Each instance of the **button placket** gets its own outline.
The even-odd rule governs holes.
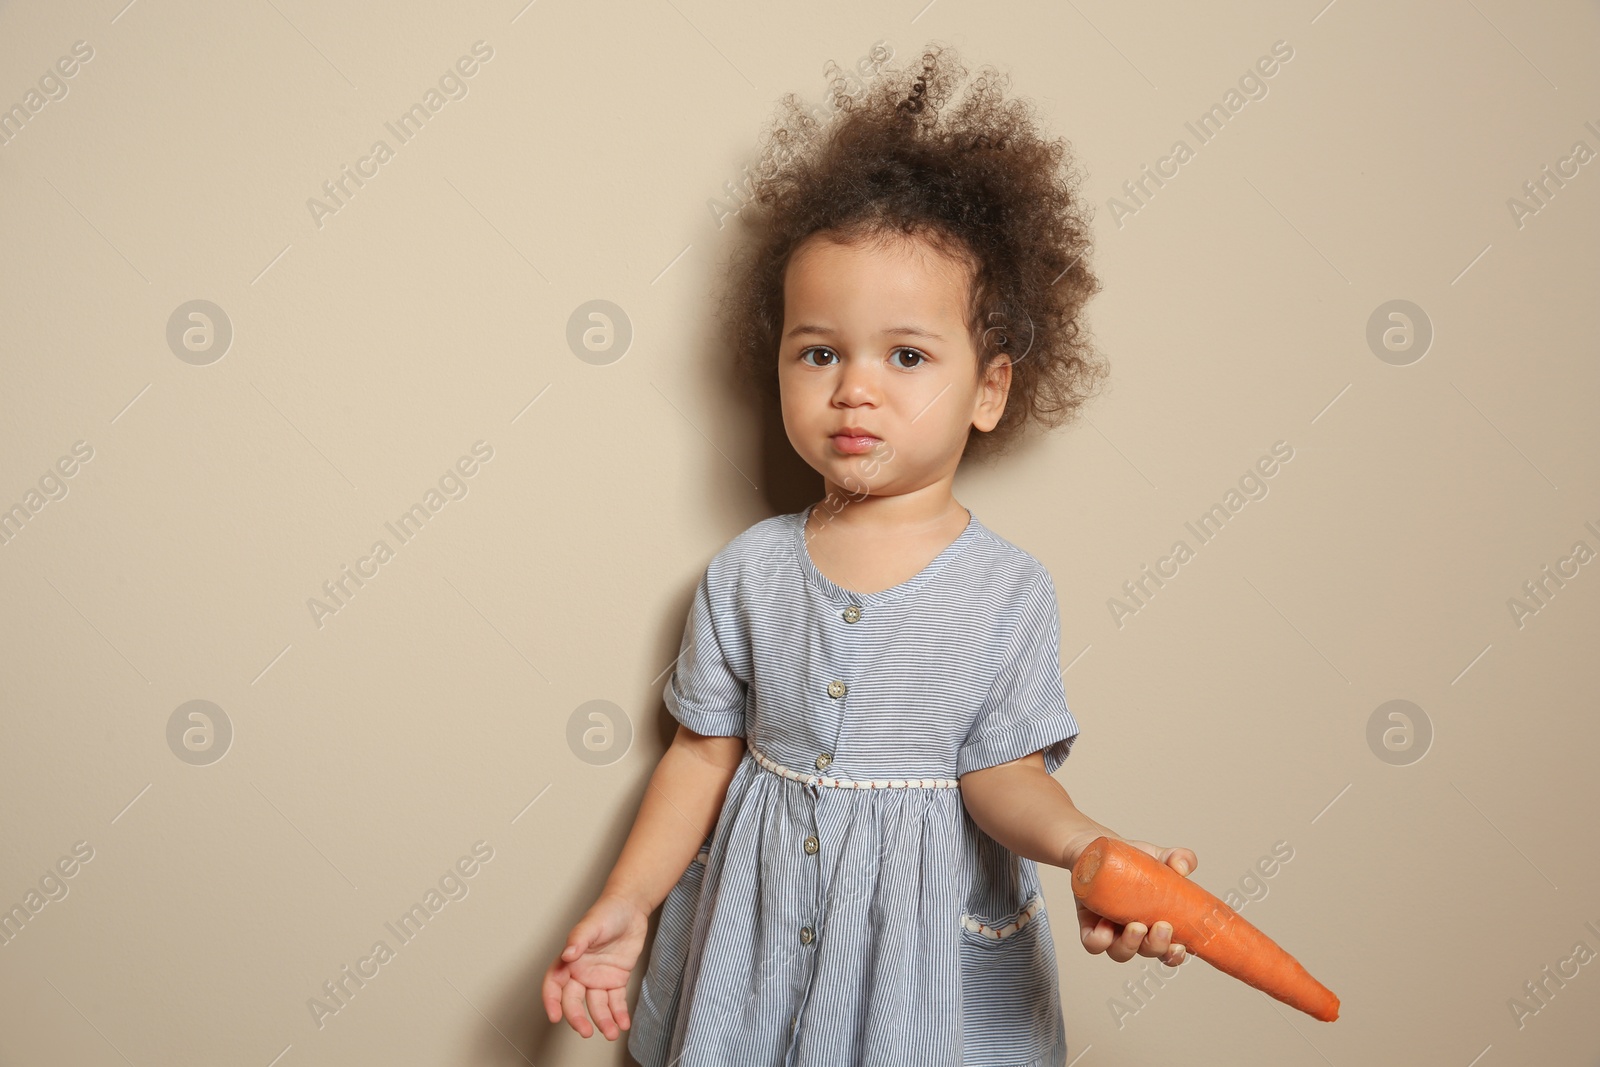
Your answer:
[[[842,699],[848,692],[848,687],[843,681],[835,680],[829,683],[827,690],[829,697],[836,700]],[[824,771],[833,761],[833,754],[829,752],[823,752],[815,759],[815,765],[818,771]]]
[[[843,700],[849,692],[849,686],[844,680],[835,678],[829,682],[826,690],[830,699]],[[854,624],[862,618],[862,611],[859,605],[849,604],[838,613],[847,624]],[[815,758],[815,767],[820,772],[825,771],[834,762],[834,754],[830,751],[823,751]],[[838,734],[836,734],[836,745],[838,740]],[[843,733],[841,725],[839,733]]]
[[[800,939],[803,944],[819,941],[821,936],[820,923],[825,918],[830,879],[827,864],[804,864],[808,878],[815,890],[813,896],[813,920],[818,926],[807,925],[801,928]],[[843,840],[843,835],[839,833],[841,819],[846,817],[843,810],[830,803],[816,809],[812,834],[805,839],[803,846],[806,852],[820,851],[820,840],[823,835],[832,835],[829,840]],[[801,966],[798,970],[803,976],[803,989],[792,1020],[790,1055],[794,1054],[798,1039],[796,1031],[798,1020],[806,1015],[817,976],[818,952],[802,950]],[[834,794],[838,790],[825,790]]]

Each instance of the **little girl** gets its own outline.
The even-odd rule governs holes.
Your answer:
[[[824,500],[753,524],[714,555],[699,582],[664,700],[680,729],[658,765],[615,869],[543,980],[546,1014],[588,1038],[597,1027],[647,1067],[944,1067],[965,1064],[1061,1067],[1068,1058],[1053,941],[1035,863],[1069,867],[1096,836],[1121,836],[1080,812],[1054,777],[1079,732],[1063,695],[1055,584],[1035,557],[993,532],[951,494],[962,456],[1000,450],[1032,420],[1057,424],[1075,411],[1102,368],[1080,333],[1079,310],[1099,285],[1082,260],[1089,237],[1063,143],[1040,140],[1025,104],[1000,98],[1001,77],[988,68],[950,114],[939,113],[964,71],[935,47],[914,71],[889,71],[857,100],[835,90],[836,118],[824,128],[788,96],[752,197],[765,228],[730,271],[724,309],[746,369],[777,403],[792,448],[823,477]],[[1124,963],[1138,953],[1176,965],[1186,957],[1167,923],[1117,925],[1078,906],[1084,948]],[[626,990],[656,906],[664,905],[634,1015]],[[1186,876],[1198,863],[1192,850],[1131,842]]]

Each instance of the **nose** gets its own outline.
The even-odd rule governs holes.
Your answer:
[[[869,360],[854,358],[842,358],[835,382],[835,400],[853,405],[873,402],[877,399],[878,385],[876,369]]]

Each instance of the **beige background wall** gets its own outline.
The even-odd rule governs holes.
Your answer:
[[[0,948],[0,1061],[8,1065],[626,1063],[622,1047],[548,1025],[537,980],[608,871],[672,725],[659,697],[697,577],[712,553],[752,522],[815,500],[820,483],[734,393],[710,336],[711,279],[734,231],[716,217],[781,92],[821,100],[827,59],[850,65],[881,39],[906,63],[932,38],[1005,68],[1085,165],[1105,289],[1089,309],[1113,382],[1081,424],[957,481],[958,498],[1052,569],[1060,593],[1067,690],[1084,732],[1060,778],[1083,808],[1125,834],[1195,848],[1206,887],[1254,893],[1244,911],[1343,997],[1343,1019],[1322,1025],[1193,960],[1140,1003],[1122,988],[1143,970],[1080,949],[1065,872],[1047,870],[1070,1046],[1081,1064],[1593,1064],[1600,982],[1600,861],[1593,846],[1600,477],[1594,304],[1600,195],[1600,124],[1595,6],[1473,2],[1406,5],[831,4],[473,2],[447,5],[114,0],[0,5],[0,105],[40,103],[0,149],[0,506],[28,512],[0,549],[0,906],[39,909]],[[1294,55],[1143,207],[1122,193],[1281,40]],[[480,41],[492,52],[408,144],[385,130]],[[569,320],[596,299],[621,308],[632,340],[589,363],[567,342]],[[396,955],[320,1027],[307,1003],[383,939]],[[1140,611],[1116,621],[1108,604],[1182,538],[1195,553]],[[382,538],[394,555],[321,624],[307,604]],[[306,206],[382,138],[394,151],[335,213]],[[384,927],[441,882],[466,888],[408,945]],[[613,703],[611,749],[583,758],[589,701]],[[1185,526],[1242,485],[1226,530],[1204,545]],[[1520,622],[1511,602],[1549,566],[1570,576]],[[404,544],[384,526],[443,486],[426,527]],[[1433,336],[1393,352],[1368,341],[1373,317]],[[1523,189],[1549,166],[1569,175],[1539,209]],[[226,349],[185,306],[199,299],[232,328]],[[1293,451],[1269,480],[1247,477],[1278,441]],[[1251,876],[1280,841],[1293,859]]]

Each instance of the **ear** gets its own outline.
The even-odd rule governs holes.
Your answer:
[[[973,426],[984,433],[992,430],[1004,413],[1012,377],[1012,369],[1009,357],[1002,354],[989,363],[974,412]]]

